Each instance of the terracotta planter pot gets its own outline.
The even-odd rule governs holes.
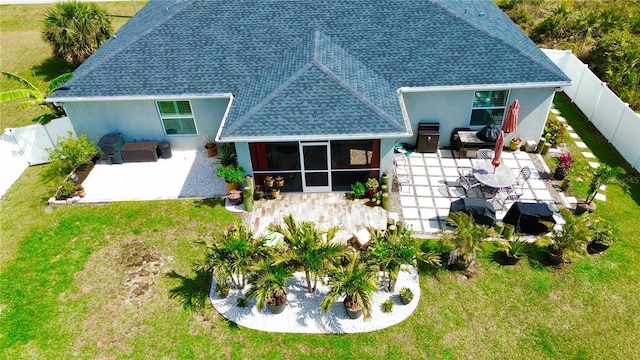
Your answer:
[[[237,190],[239,187],[239,183],[226,183],[227,188],[231,191],[232,190]]]
[[[213,146],[209,148],[205,146],[205,150],[207,154],[208,157],[213,157],[217,155],[217,146],[215,143]]]

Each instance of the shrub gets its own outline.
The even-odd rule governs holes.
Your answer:
[[[224,179],[228,183],[240,183],[243,179],[244,173],[244,169],[240,166],[236,166],[232,165],[227,167],[221,166],[217,166],[217,176]]]
[[[98,151],[94,142],[88,140],[85,133],[76,139],[73,138],[73,133],[69,131],[66,138],[58,137],[57,147],[53,149],[46,149],[49,151],[50,171],[57,176],[65,176],[79,166],[90,163]]]
[[[407,303],[408,303],[413,299],[414,295],[412,291],[409,288],[405,287],[400,290],[399,295],[402,302],[406,304]]]
[[[72,181],[68,180],[64,181],[63,181],[58,190],[56,196],[57,199],[64,199],[71,198],[74,194],[76,191],[75,185]]]
[[[550,117],[546,122],[543,136],[551,145],[551,146],[555,147],[559,144],[564,142],[564,138],[566,130],[566,123],[558,120],[554,117]]]
[[[355,198],[360,198],[364,197],[365,193],[365,185],[360,182],[356,181],[355,183],[351,185],[351,195]]]
[[[388,313],[392,312],[393,307],[394,303],[392,299],[387,299],[387,300],[383,302],[381,306],[383,314],[384,313]]]

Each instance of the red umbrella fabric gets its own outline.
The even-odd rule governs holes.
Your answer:
[[[501,162],[501,154],[503,149],[504,143],[504,131],[501,130],[497,139],[494,151],[494,156],[491,163],[494,167],[494,173],[495,171],[495,167],[499,166]]]
[[[519,102],[517,98],[511,105],[508,110],[507,115],[504,121],[502,126],[502,130],[506,133],[512,133],[516,131],[517,127],[519,107]]]

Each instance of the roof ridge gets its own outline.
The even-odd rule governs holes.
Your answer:
[[[316,29],[314,36],[314,54],[312,60],[313,65],[332,79],[339,85],[353,95],[357,99],[391,125],[397,129],[397,123],[393,122],[393,117],[381,108],[371,101],[361,92],[356,89],[332,70],[320,60],[318,55],[320,50],[320,38],[321,32]],[[345,52],[349,53],[338,45],[333,44]],[[372,69],[371,71],[375,73]]]
[[[81,68],[81,72],[75,75],[74,77],[79,77],[99,66],[103,64],[108,60],[116,56],[137,42],[147,34],[153,31],[176,15],[180,13],[198,0],[176,0],[172,3],[178,8],[174,12],[163,18],[162,21],[157,22],[150,26],[145,31],[138,33],[138,36],[133,36],[130,40],[105,57],[85,68]],[[147,6],[151,3],[157,3],[160,8],[164,7],[168,11],[169,7],[163,5],[167,2],[161,1],[155,1],[151,0]],[[117,40],[115,33],[110,40]],[[127,26],[132,21],[128,21],[123,27]],[[144,14],[148,16],[152,14],[150,14]],[[180,9],[179,6],[183,6]]]
[[[427,0],[442,9],[446,12],[462,21],[475,29],[496,40],[517,51],[519,54],[541,66],[547,70],[552,72],[556,75],[562,77],[566,76],[559,68],[555,67],[550,64],[546,64],[531,56],[527,53],[523,51],[509,42],[500,37],[495,36],[493,33],[479,26],[463,17],[454,11],[442,5],[441,1],[435,0]],[[526,35],[523,31],[523,35],[527,36]]]

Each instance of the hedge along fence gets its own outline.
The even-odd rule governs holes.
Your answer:
[[[640,171],[640,146],[638,146],[637,134],[640,134],[640,115],[630,108],[628,104],[624,102],[603,82],[580,60],[568,50],[555,50],[543,49],[544,53],[572,79],[572,85],[562,89],[573,102],[574,102],[587,118],[598,130],[636,170]]]

